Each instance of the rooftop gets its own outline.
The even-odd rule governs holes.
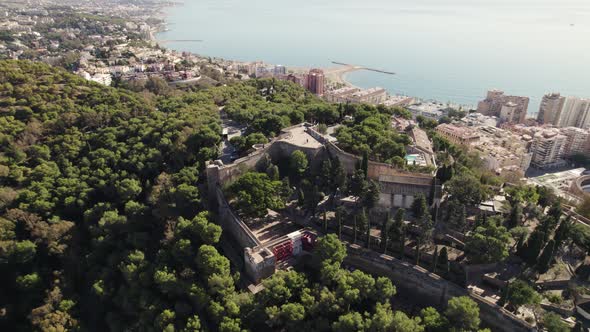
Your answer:
[[[320,148],[323,146],[322,143],[317,140],[307,132],[307,127],[303,125],[300,125],[292,127],[283,130],[288,134],[283,138],[279,140],[290,143],[297,146],[309,148]]]
[[[544,186],[553,189],[558,196],[563,197],[567,199],[575,199],[569,192],[572,183],[581,176],[585,170],[585,168],[579,168],[558,172],[545,174],[540,176],[528,178],[527,182],[533,185]]]
[[[439,130],[447,132],[452,134],[458,137],[467,138],[476,138],[479,136],[472,129],[464,127],[460,127],[455,125],[447,124],[442,124],[437,127],[437,130]]]

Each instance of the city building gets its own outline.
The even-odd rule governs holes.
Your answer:
[[[529,150],[533,155],[533,166],[540,168],[550,168],[554,166],[560,166],[565,164],[564,159],[576,154],[590,154],[590,129],[584,129],[573,127],[559,128],[543,126],[531,126],[517,125],[509,128],[514,132],[519,133],[523,139],[529,142]]]
[[[307,89],[307,76],[297,75],[293,74],[289,74],[289,75],[283,77],[284,80],[290,81],[303,87],[306,89]]]
[[[412,114],[415,119],[417,116],[421,116],[433,119],[438,121],[442,117],[445,115],[444,110],[448,108],[442,103],[430,102],[418,102],[407,107],[407,108]]]
[[[564,97],[557,93],[550,93],[543,97],[539,110],[537,121],[542,124],[552,125],[556,127],[574,127],[586,129],[590,128],[590,99],[584,99],[572,96],[568,97]]]
[[[442,124],[436,127],[436,132],[451,142],[455,144],[463,145],[468,146],[479,141],[479,135],[473,130],[469,128],[456,126],[451,124]]]
[[[397,130],[403,132],[411,128],[412,127],[416,126],[416,122],[412,120],[408,120],[400,117],[394,116],[392,116],[391,123],[392,127]]]
[[[414,98],[408,96],[402,95],[396,95],[394,96],[389,96],[385,101],[381,103],[382,105],[390,107],[399,106],[403,107],[411,104],[414,103]]]
[[[379,105],[379,104],[391,107],[396,106],[404,106],[413,102],[413,98],[406,96],[389,96],[386,90],[378,87],[367,89],[362,89],[355,87],[348,86],[328,91],[324,94],[324,99],[329,102],[340,103],[363,103],[375,105]]]
[[[307,77],[307,89],[313,93],[319,96],[324,95],[325,89],[325,77],[324,72],[320,69],[311,69]]]
[[[528,109],[529,99],[528,97],[514,96],[505,95],[503,91],[499,90],[489,90],[485,100],[478,102],[477,112],[478,112],[487,116],[491,116],[502,117],[503,110],[504,108],[504,118],[505,122],[518,123],[524,123]]]
[[[565,98],[558,93],[550,93],[545,95],[542,99],[539,110],[537,119],[539,123],[544,124],[556,124],[556,119],[558,119],[564,104]]]
[[[282,65],[276,65],[273,70],[275,76],[279,76],[286,75],[286,67]]]
[[[481,126],[476,128],[479,139],[477,143],[470,146],[472,150],[478,151],[486,168],[495,171],[500,174],[504,171],[520,170],[524,174],[530,166],[532,158],[532,154],[528,150],[526,142],[520,139],[520,137],[506,130],[490,126]]]
[[[350,95],[349,100],[352,103],[361,103],[376,104],[380,104],[384,102],[387,98],[387,94],[386,90],[382,88],[376,87],[377,88],[372,88],[355,92]]]
[[[527,171],[531,163],[532,155],[528,150],[528,146],[526,142],[520,138],[520,135],[514,134],[509,131],[494,126],[480,125],[470,127],[457,121],[455,124],[443,124],[438,126],[436,130],[439,134],[454,143],[468,147],[470,150],[478,152],[486,168],[500,174],[505,171],[519,171],[523,174]]]
[[[564,147],[564,156],[568,157],[577,154],[584,154],[590,153],[590,130],[573,127],[569,127],[561,129],[561,133],[567,138],[566,143]]]
[[[583,187],[585,183],[583,174],[585,170],[584,168],[579,168],[570,170],[545,174],[540,176],[528,178],[527,182],[534,186],[541,186],[551,188],[557,195],[574,204],[578,202],[580,198],[580,188],[584,193],[584,189]],[[577,189],[579,190],[572,190],[579,185],[583,185]]]
[[[565,147],[567,142],[567,137],[561,133],[556,127],[539,131],[532,137],[532,141],[530,151],[532,155],[531,165],[536,168],[545,169],[564,166],[565,165],[564,156]]]
[[[590,99],[583,99],[576,97],[566,97],[563,106],[559,115],[553,124],[558,127],[576,127],[586,129],[590,128]]]
[[[489,126],[494,127],[498,126],[499,122],[498,118],[494,116],[486,116],[480,113],[473,112],[468,114],[464,117],[460,119],[455,121],[458,125],[459,124],[472,127],[485,126]]]
[[[517,123],[519,122],[517,116],[519,116],[518,113],[518,104],[509,101],[502,106],[500,114],[500,122],[503,123],[509,122],[510,123]]]
[[[353,94],[360,91],[360,89],[355,87],[351,87],[347,86],[348,87],[344,87],[334,90],[328,91],[324,96],[324,97],[328,102],[339,103],[346,103],[349,101],[349,97]]]

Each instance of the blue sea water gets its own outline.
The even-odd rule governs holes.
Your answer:
[[[158,35],[161,40],[200,39],[201,43],[171,42],[164,45],[173,49],[193,52],[204,55],[247,61],[262,60],[269,63],[303,67],[330,67],[333,60],[396,72],[395,76],[366,71],[350,72],[347,77],[352,84],[363,87],[382,86],[394,94],[405,94],[422,98],[472,105],[484,97],[488,89],[499,88],[510,94],[530,96],[529,114],[536,112],[543,93],[556,91],[566,95],[590,97],[590,1],[582,0],[298,0],[184,0],[184,3],[167,9],[169,30]]]

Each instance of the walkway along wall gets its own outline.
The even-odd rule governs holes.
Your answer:
[[[393,282],[401,295],[408,295],[420,304],[443,308],[450,298],[461,296],[470,296],[478,305],[480,309],[480,316],[483,322],[494,330],[523,332],[528,331],[535,331],[534,327],[506,310],[489,301],[458,286],[418,266],[415,266],[386,255],[381,255],[375,252],[364,249],[357,245],[348,245],[348,254],[344,263],[371,274],[389,277]]]

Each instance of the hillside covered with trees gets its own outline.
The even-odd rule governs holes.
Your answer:
[[[240,83],[194,92],[168,91],[158,94],[103,87],[44,64],[22,61],[0,61],[0,271],[0,329],[8,331],[197,331],[298,330],[302,327],[315,331],[440,331],[454,327],[468,331],[478,330],[479,322],[477,306],[467,298],[454,299],[443,314],[429,307],[414,317],[391,308],[396,289],[388,278],[375,278],[360,271],[351,272],[340,267],[347,250],[333,234],[319,240],[312,268],[303,272],[281,272],[264,282],[266,290],[254,295],[237,287],[239,276],[219,249],[222,230],[216,223],[216,216],[205,209],[202,188],[205,161],[217,157],[221,130],[218,109],[223,106],[231,117],[245,121],[252,133],[271,136],[284,126],[301,120],[337,117],[338,112],[294,85],[269,81]],[[250,114],[266,109],[270,112]]]
[[[196,298],[206,295],[206,278],[194,277],[205,275],[203,264],[196,265],[192,252],[207,256],[209,260],[227,262],[223,277],[232,285],[228,261],[209,245],[218,242],[221,230],[203,210],[198,185],[205,161],[217,155],[220,129],[217,107],[209,94],[197,93],[176,97],[147,99],[129,91],[102,87],[46,65],[29,62],[3,61],[0,65],[0,255],[2,286],[0,290],[1,324],[19,330],[84,327],[98,330],[132,328],[139,330],[153,330],[156,318],[164,326],[169,325],[166,309],[176,308],[177,318],[187,322],[199,311],[192,303],[207,303]]]

